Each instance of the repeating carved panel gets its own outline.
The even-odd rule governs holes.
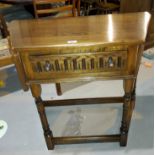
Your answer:
[[[55,55],[49,54],[45,55],[31,55],[30,58],[31,65],[34,72],[39,73],[52,72],[56,73],[61,72],[69,73],[80,72],[89,72],[108,71],[116,71],[123,70],[126,68],[127,58],[127,51],[117,51],[113,52],[104,52],[84,53],[64,54],[60,55],[54,54]]]

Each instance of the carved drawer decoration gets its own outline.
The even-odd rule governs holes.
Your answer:
[[[120,71],[125,70],[127,61],[127,51],[118,51],[114,52],[103,52],[85,53],[65,54],[59,55],[55,54],[33,55],[29,56],[33,72],[38,73],[74,73],[78,72],[82,73],[89,72],[96,72],[101,71],[99,72],[106,71]]]

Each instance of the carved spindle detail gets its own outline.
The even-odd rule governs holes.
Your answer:
[[[52,70],[52,66],[50,62],[48,61],[46,61],[44,67],[45,71],[47,71],[47,72]]]
[[[60,56],[62,55],[56,56],[58,55],[50,55],[49,53],[49,56],[45,55],[41,55],[39,60],[37,60],[38,58],[37,56],[33,56],[30,58],[32,67],[32,71],[40,73],[45,72],[69,72],[67,73],[74,72],[85,72],[95,70],[93,71],[104,70],[102,71],[107,70],[111,71],[116,70],[120,70],[125,69],[127,56],[127,51],[122,51],[114,52],[116,51],[110,52],[111,51],[103,52],[100,47],[97,51],[97,49],[95,50],[94,48],[94,54],[92,50],[87,50],[82,53],[77,53],[74,55],[67,54]],[[92,53],[90,54],[89,52],[91,51]],[[59,56],[59,60],[58,58]]]

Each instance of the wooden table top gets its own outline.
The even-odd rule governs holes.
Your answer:
[[[147,29],[149,22],[150,18],[150,14],[146,12],[142,12],[140,13],[119,14],[107,15],[92,16],[82,17],[75,17],[56,19],[42,19],[24,20],[14,21],[9,24],[9,28],[11,36],[12,46],[15,48],[36,48],[41,47],[39,48],[51,47],[74,46],[84,46],[100,44],[113,43],[111,44],[118,43],[125,43],[129,44],[136,43],[144,43],[147,33]]]

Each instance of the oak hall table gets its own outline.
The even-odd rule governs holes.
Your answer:
[[[59,144],[65,144],[89,142],[120,142],[120,146],[126,146],[130,122],[135,102],[135,92],[136,80],[139,68],[143,46],[147,33],[148,26],[150,18],[150,14],[146,12],[141,13],[119,14],[69,18],[48,20],[50,19],[26,20],[14,21],[9,24],[11,50],[18,73],[25,90],[29,88],[31,89],[32,95],[35,99],[36,104],[42,125],[48,149],[54,149],[54,145]],[[73,137],[54,137],[50,128],[49,127],[45,111],[45,107],[54,106],[62,106],[84,104],[96,104],[96,103],[100,104],[119,103],[123,103],[123,112],[120,133],[113,135],[97,135]],[[116,97],[92,98],[61,100],[42,100],[41,95],[41,84],[54,82],[53,83],[77,81],[95,80],[93,79],[115,80],[120,79],[124,81],[124,96]]]

